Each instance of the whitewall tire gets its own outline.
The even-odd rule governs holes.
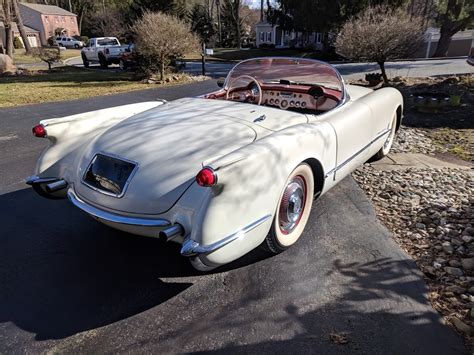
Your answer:
[[[397,119],[397,115],[395,112],[389,126],[390,131],[382,147],[369,161],[370,162],[376,161],[380,160],[389,154],[390,150],[391,149],[396,135]]]
[[[277,254],[287,249],[294,244],[295,244],[302,234],[308,220],[311,210],[314,194],[314,180],[311,167],[307,163],[302,163],[294,169],[286,181],[285,186],[281,194],[270,231],[266,239],[266,245],[271,252]]]

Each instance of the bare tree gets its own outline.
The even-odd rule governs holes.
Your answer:
[[[18,2],[18,0],[12,0],[13,9],[14,17],[24,45],[26,54],[31,54],[31,46],[24,26],[23,23],[19,9]]]
[[[408,15],[404,10],[391,8],[385,5],[379,5],[381,6],[369,7],[360,14],[352,18],[345,23],[338,35],[335,43],[336,51],[340,54],[349,59],[376,62],[380,67],[384,81],[388,82],[385,67],[385,62],[389,60],[405,58],[411,57],[422,47],[424,42],[423,23],[422,19]]]
[[[141,18],[135,22],[132,28],[137,38],[136,44],[139,55],[150,61],[159,63],[160,78],[164,81],[165,75],[165,70],[173,58],[182,57],[185,53],[189,53],[200,49],[199,40],[196,35],[192,33],[188,24],[174,16],[162,13],[145,12]]]
[[[90,21],[90,25],[96,35],[101,36],[109,36],[122,37],[127,29],[125,25],[125,21],[121,12],[117,9],[111,9],[105,10],[101,9],[96,13],[91,16]]]
[[[42,61],[48,64],[48,68],[50,72],[52,68],[52,64],[53,64],[60,61],[61,59],[61,54],[60,49],[59,47],[55,48],[45,48],[39,47],[41,48],[36,48],[32,50],[33,56],[38,58]]]

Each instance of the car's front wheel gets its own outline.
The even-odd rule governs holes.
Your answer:
[[[397,119],[397,115],[395,112],[390,123],[389,129],[390,131],[388,136],[385,141],[383,146],[380,149],[368,162],[372,162],[380,160],[385,157],[389,153],[394,141],[396,134]]]
[[[276,254],[280,253],[296,243],[302,234],[308,220],[310,213],[314,196],[314,180],[311,167],[307,163],[302,163],[295,168],[286,181],[285,187],[280,197],[271,229],[265,240],[266,246],[272,253]]]

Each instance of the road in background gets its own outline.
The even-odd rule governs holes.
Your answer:
[[[387,74],[391,77],[401,76],[412,77],[425,77],[429,76],[459,74],[474,73],[474,67],[469,65],[464,57],[456,59],[437,59],[410,61],[387,62],[386,65]],[[380,72],[379,66],[375,63],[349,63],[345,64],[333,64],[347,80],[351,80],[364,79],[366,73],[376,72]],[[206,74],[214,78],[225,77],[230,70],[237,63],[225,62],[206,62]],[[196,75],[200,75],[202,71],[201,62],[186,62],[186,67],[184,71]],[[68,65],[83,67],[81,58],[76,58],[68,61]],[[91,65],[91,68],[98,70],[103,70],[97,65]],[[109,70],[120,70],[118,66],[110,66]]]

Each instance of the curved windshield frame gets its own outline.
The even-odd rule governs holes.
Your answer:
[[[236,65],[229,73],[225,82],[224,89],[228,90],[231,82],[241,75],[249,75],[256,79],[263,84],[276,84],[283,83],[307,85],[319,85],[324,87],[342,92],[345,98],[345,89],[342,77],[336,69],[331,65],[317,60],[302,58],[274,57],[262,57],[243,61]]]

